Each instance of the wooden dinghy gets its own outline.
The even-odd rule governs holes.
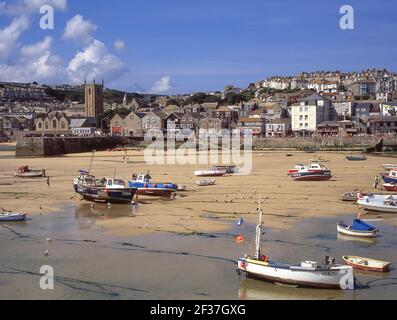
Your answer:
[[[26,178],[34,178],[45,177],[46,175],[46,170],[43,169],[37,170],[30,169],[29,166],[25,166],[18,168],[15,173],[16,178],[17,177]]]
[[[347,225],[342,222],[341,221],[338,225],[337,223],[337,229],[338,233],[339,233],[350,236],[358,237],[375,238],[379,231],[374,227],[367,224],[361,220],[359,219],[355,219],[352,225]]]
[[[25,221],[26,219],[27,214],[25,213],[19,213],[5,212],[1,213],[0,211],[0,222],[5,222],[5,221],[9,222],[18,221]]]
[[[347,265],[351,266],[355,269],[365,271],[376,272],[380,272],[384,273],[389,272],[390,264],[390,262],[388,262],[361,257],[355,256],[343,256],[342,258]]]
[[[345,158],[349,161],[365,161],[368,159],[364,156],[348,156]]]
[[[215,185],[216,181],[215,179],[206,179],[204,180],[197,180],[196,183],[198,186],[211,186]]]

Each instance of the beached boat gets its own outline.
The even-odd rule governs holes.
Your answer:
[[[297,164],[293,169],[289,169],[288,171],[288,175],[293,175],[291,174],[297,173],[303,171],[319,173],[326,173],[331,174],[331,171],[323,165],[319,163],[313,163],[307,166],[302,164]]]
[[[219,165],[212,167],[217,170],[225,170],[227,174],[234,174],[239,172],[239,167],[235,165]]]
[[[332,179],[333,178],[332,174],[323,172],[309,172],[302,171],[295,173],[291,174],[291,178],[295,181],[328,181]]]
[[[20,213],[4,212],[0,212],[0,222],[8,222],[21,221],[25,221],[26,219],[27,214],[25,213]]]
[[[16,177],[27,178],[34,178],[45,177],[46,175],[46,170],[42,169],[34,170],[29,168],[29,166],[24,166],[20,167],[16,170],[15,175]]]
[[[351,266],[355,269],[361,270],[364,271],[376,272],[380,272],[384,273],[389,272],[390,264],[392,263],[383,261],[368,258],[353,256],[343,256],[342,258],[347,265]]]
[[[316,157],[312,159],[310,159],[310,162],[315,163],[325,163],[330,162],[330,160],[322,158],[323,157],[319,156],[317,157]]]
[[[197,180],[196,183],[198,186],[211,186],[215,185],[216,181],[215,179],[207,179],[205,180]]]
[[[397,184],[397,169],[393,169],[387,174],[382,174],[381,176],[385,183]]]
[[[396,169],[397,169],[397,164],[384,164],[383,167],[384,169],[390,171]]]
[[[124,181],[119,179],[111,178],[104,178],[100,180],[91,175],[80,174],[82,175],[76,180],[74,180],[74,186],[75,192],[81,195],[82,199],[93,202],[105,203],[126,204],[130,204],[133,200],[133,198],[136,192],[136,189],[127,187]]]
[[[320,266],[317,262],[305,261],[297,265],[292,265],[270,261],[269,257],[262,255],[262,250],[261,245],[263,230],[263,211],[259,206],[259,223],[256,228],[255,239],[255,253],[254,257],[246,255],[238,260],[238,267],[239,271],[244,273],[249,277],[277,284],[301,287],[329,289],[355,289],[354,275],[353,268],[349,266],[338,265],[334,264],[334,259],[327,257],[325,266]]]
[[[364,156],[348,156],[345,158],[349,161],[365,161],[368,159]]]
[[[138,176],[134,175],[134,179],[129,181],[129,187],[137,189],[137,194],[140,195],[151,196],[166,197],[170,197],[178,191],[178,186],[173,183],[169,183],[153,182],[152,177],[148,174],[139,174]]]
[[[383,186],[386,191],[393,192],[397,192],[397,184],[391,183],[387,183],[383,184]]]
[[[384,212],[397,213],[397,196],[389,195],[376,195],[370,194],[372,195],[364,196],[360,196],[359,200],[357,202],[358,205],[362,206],[365,210],[372,211]]]
[[[354,192],[347,192],[342,195],[342,201],[349,202],[357,202],[360,196],[364,196],[368,195],[368,193]]]
[[[337,232],[345,235],[358,237],[375,238],[379,231],[378,229],[372,226],[367,224],[363,221],[359,219],[355,219],[352,225],[347,225],[343,222],[340,222],[337,226]]]
[[[207,170],[199,170],[194,172],[194,175],[198,177],[221,177],[225,175],[227,173],[225,169],[221,169],[219,170],[215,168],[211,168]]]

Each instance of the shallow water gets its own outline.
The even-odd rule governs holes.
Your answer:
[[[97,224],[98,220],[126,217],[133,222],[135,212],[129,207],[115,206],[110,208],[96,205],[92,210],[90,204],[70,204],[57,214],[37,216],[21,224],[12,223],[0,226],[0,299],[283,299],[397,299],[397,251],[395,247],[397,243],[396,230],[384,221],[373,222],[381,231],[381,237],[374,241],[354,239],[336,235],[336,219],[308,219],[287,231],[266,230],[263,247],[273,260],[295,263],[305,260],[321,261],[327,256],[335,256],[340,263],[342,255],[358,255],[391,261],[393,269],[388,275],[355,274],[360,283],[369,284],[369,288],[346,292],[339,291],[300,289],[279,286],[245,278],[237,274],[235,260],[251,248],[251,242],[241,245],[235,243],[233,237],[242,232],[250,241],[255,227],[247,224],[241,228],[230,224],[230,230],[222,233],[197,235],[157,233],[143,236],[117,237],[107,235]],[[50,265],[55,269],[55,290],[41,290],[39,286],[40,277],[39,270],[42,265]],[[47,248],[47,238],[51,238],[49,256],[43,255]],[[352,218],[347,214],[346,222]]]

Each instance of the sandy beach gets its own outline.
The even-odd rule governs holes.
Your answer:
[[[129,151],[129,164],[124,164],[122,158],[124,152],[97,152],[91,172],[98,177],[113,176],[116,169],[117,177],[127,180],[134,174],[149,171],[155,181],[172,182],[182,185],[187,185],[188,191],[180,193],[175,200],[139,197],[140,206],[137,212],[131,212],[124,206],[116,206],[112,209],[123,213],[123,217],[104,219],[97,222],[104,232],[115,235],[134,235],[154,232],[188,233],[209,233],[222,230],[229,227],[230,223],[242,217],[249,222],[256,222],[257,217],[256,213],[258,194],[265,199],[266,225],[280,230],[291,228],[296,222],[313,217],[326,217],[335,216],[336,223],[340,216],[358,213],[358,208],[353,204],[340,201],[341,195],[345,192],[356,190],[371,192],[375,191],[372,186],[374,176],[383,171],[382,164],[392,162],[389,158],[370,156],[366,162],[349,162],[345,158],[348,153],[320,153],[322,158],[330,161],[324,164],[332,170],[334,177],[331,182],[294,182],[287,175],[287,170],[299,163],[308,163],[315,155],[302,152],[292,153],[292,157],[287,157],[285,152],[255,152],[253,158],[253,170],[249,176],[230,176],[218,178],[216,186],[198,187],[195,183],[196,179],[193,172],[206,166],[149,165],[145,163],[143,152]],[[72,187],[72,179],[77,176],[79,169],[87,169],[90,163],[91,154],[78,154],[61,157],[43,158],[15,159],[12,152],[0,152],[0,207],[14,211],[27,211],[31,216],[51,214],[66,204],[74,204],[77,212],[90,210],[90,204],[79,199]],[[33,168],[45,168],[50,179],[50,187],[45,179],[22,179],[14,177],[14,172],[17,167],[26,164]],[[397,223],[391,214],[383,216],[391,223]],[[102,212],[108,208],[99,204],[94,207]]]

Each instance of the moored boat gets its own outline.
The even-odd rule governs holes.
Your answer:
[[[216,181],[215,179],[206,179],[204,180],[197,180],[196,183],[198,186],[211,186],[215,185]]]
[[[16,177],[27,178],[34,178],[45,177],[46,175],[46,170],[42,169],[30,169],[29,166],[23,166],[21,167],[20,167],[16,170],[15,175]]]
[[[234,174],[239,172],[239,167],[235,165],[219,165],[212,167],[217,170],[225,170],[227,174]]]
[[[137,175],[134,175],[134,179],[129,181],[129,188],[137,188],[137,194],[140,195],[152,196],[165,197],[170,197],[178,191],[178,186],[173,183],[169,183],[153,182],[152,177],[148,174],[141,174]]]
[[[349,161],[365,161],[368,159],[364,156],[348,156],[345,158]]]
[[[299,171],[301,172],[291,174],[291,178],[295,181],[328,181],[332,179],[333,178],[332,174],[328,173],[316,172],[311,172]]]
[[[378,229],[372,226],[367,224],[363,221],[359,219],[355,219],[352,225],[347,225],[343,222],[340,222],[337,226],[337,232],[345,235],[358,237],[375,238],[379,231]]]
[[[364,196],[360,197],[358,201],[357,202],[358,205],[362,206],[365,210],[372,211],[384,212],[397,213],[397,197],[392,195],[376,195],[370,194],[372,195]]]
[[[383,261],[367,258],[355,256],[343,256],[342,258],[347,265],[351,266],[355,269],[365,271],[376,272],[380,272],[384,273],[389,272],[389,270],[391,263],[389,262]]]
[[[397,192],[397,184],[393,183],[387,183],[383,184],[383,186],[386,191],[393,192]]]
[[[393,169],[387,174],[382,174],[381,176],[385,183],[397,184],[397,169]]]
[[[220,177],[224,176],[227,173],[225,169],[221,169],[211,168],[207,170],[199,170],[194,172],[194,175],[198,177]]]
[[[368,193],[354,192],[347,192],[342,195],[342,201],[349,202],[357,202],[360,196],[366,196],[367,194]]]
[[[289,169],[288,171],[288,175],[293,175],[291,174],[297,173],[303,171],[319,173],[331,173],[331,171],[323,165],[319,163],[313,163],[307,166],[302,164],[297,164],[293,169]]]
[[[94,202],[104,203],[127,204],[131,204],[137,189],[127,187],[124,181],[119,179],[111,178],[104,178],[100,180],[91,175],[86,175],[82,174],[79,178],[74,180],[74,186],[75,192],[79,194],[84,200]]]
[[[262,250],[261,245],[263,229],[263,212],[259,206],[259,224],[257,225],[255,237],[255,253],[254,257],[246,255],[238,260],[238,268],[240,272],[244,272],[249,277],[277,284],[301,287],[328,289],[355,289],[354,275],[353,268],[349,266],[335,265],[333,259],[327,257],[325,266],[320,266],[317,262],[307,261],[294,265],[270,261],[269,257],[262,255]]]
[[[25,221],[26,219],[27,214],[26,213],[22,213],[4,212],[0,212],[0,222],[14,222]]]

